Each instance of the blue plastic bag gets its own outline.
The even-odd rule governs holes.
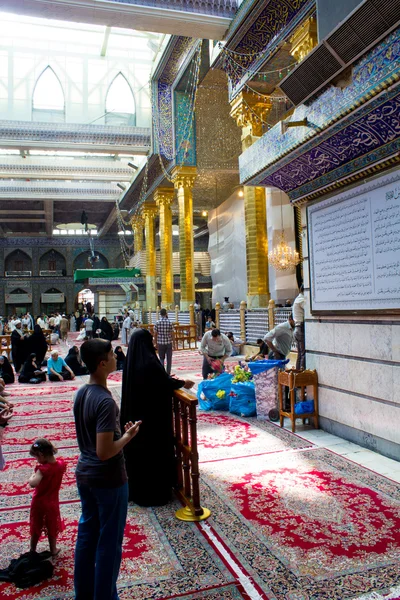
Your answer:
[[[255,386],[252,381],[248,381],[244,382],[232,383],[229,407],[229,411],[240,416],[248,417],[256,415],[256,407]]]
[[[260,360],[249,362],[248,366],[253,375],[256,375],[265,371],[271,368],[276,367],[279,369],[283,368],[288,362],[289,364],[289,359],[283,360],[269,360]]]
[[[229,411],[229,406],[232,375],[228,373],[223,373],[213,379],[204,380],[199,383],[197,391],[197,397],[199,401],[199,408],[202,410],[208,410]],[[223,390],[225,394],[221,399],[216,395],[219,390]]]
[[[294,409],[295,414],[301,415],[302,414],[309,414],[314,412],[314,401],[312,400],[305,400],[307,401],[302,401],[295,404]]]

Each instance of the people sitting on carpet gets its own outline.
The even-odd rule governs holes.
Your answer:
[[[35,441],[30,450],[30,455],[36,458],[38,462],[29,480],[29,485],[34,489],[30,512],[30,552],[36,552],[37,545],[42,533],[46,533],[48,538],[51,553],[54,558],[61,551],[57,547],[57,536],[64,528],[59,509],[59,492],[64,474],[67,466],[61,457],[58,461],[55,457],[57,450],[50,441],[44,438],[40,438]]]
[[[48,344],[45,337],[42,329],[39,325],[35,325],[32,333],[27,339],[27,347],[31,355],[33,352],[36,356],[36,362],[39,368],[41,366],[45,358],[46,354],[48,350]]]
[[[113,336],[112,340],[118,340],[119,338],[120,330],[118,322],[117,322],[112,325],[113,332]]]
[[[6,384],[10,384],[14,383],[15,379],[13,370],[11,365],[7,357],[3,355],[0,355],[0,384],[4,386]]]
[[[86,334],[86,330],[84,325],[82,325],[80,329],[79,336],[78,334],[77,341],[83,341],[88,339],[88,338]]]
[[[79,376],[88,374],[89,372],[85,365],[84,366],[81,360],[78,346],[72,346],[69,351],[65,358],[65,362],[72,370],[75,375]]]
[[[66,364],[64,359],[60,357],[57,350],[53,350],[50,357],[47,362],[48,376],[50,381],[62,381],[76,378],[71,368]]]
[[[264,359],[269,353],[269,349],[266,343],[260,338],[258,338],[256,342],[259,347],[259,351],[255,354],[251,356],[246,356],[245,360],[249,362],[256,360]]]
[[[245,343],[239,338],[235,337],[233,333],[231,332],[227,332],[226,335],[230,342],[231,342],[232,350],[231,356],[238,356],[241,352],[241,346]]]
[[[117,371],[123,370],[125,365],[126,357],[124,352],[123,351],[121,346],[116,346],[114,350],[116,356],[117,364]]]
[[[205,331],[211,331],[211,330],[216,328],[216,326],[211,316],[208,316],[206,321],[205,324]]]
[[[194,385],[192,381],[176,379],[168,375],[158,359],[150,332],[144,329],[138,328],[133,330],[129,344],[126,367],[123,373],[121,411],[120,417],[121,427],[128,421],[143,421],[138,434],[124,450],[129,487],[129,499],[142,506],[160,506],[168,503],[171,498],[175,475],[174,442],[172,424],[172,399],[173,391],[180,388],[190,389]],[[154,476],[154,467],[157,463],[157,477]]]
[[[58,334],[54,332],[53,331],[50,335],[51,345],[57,345],[59,343],[59,339],[60,339]]]
[[[40,363],[38,363],[36,354],[32,352],[25,362],[23,366],[18,379],[19,383],[40,383],[46,381],[46,373],[40,369]]]

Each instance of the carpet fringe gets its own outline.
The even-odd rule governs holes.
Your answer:
[[[211,527],[207,523],[201,522],[200,527],[202,528],[223,557],[230,566],[236,575],[241,585],[251,600],[265,600],[258,592],[248,576],[244,574],[239,565],[233,559],[221,543],[213,533]]]

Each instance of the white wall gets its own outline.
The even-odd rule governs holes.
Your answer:
[[[374,315],[358,314],[351,315],[335,314],[324,316],[314,316],[310,314],[308,303],[305,330],[307,355],[306,360],[307,368],[317,369],[319,381],[319,406],[322,428],[391,457],[400,460],[400,429],[398,425],[400,417],[400,318],[398,314],[386,315],[376,311]],[[303,240],[305,286],[307,300],[309,297],[309,280],[307,239],[305,234]],[[303,223],[306,223],[306,210],[303,208]]]
[[[209,212],[208,226],[209,230],[209,252],[211,260],[211,273],[213,288],[212,303],[223,302],[225,296],[229,296],[230,302],[237,304],[246,299],[247,295],[246,255],[245,236],[244,205],[243,199],[234,194],[217,208]]]

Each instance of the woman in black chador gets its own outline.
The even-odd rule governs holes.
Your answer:
[[[135,329],[130,340],[123,375],[120,418],[123,425],[128,421],[142,421],[139,433],[124,449],[127,471],[129,479],[129,499],[141,506],[160,506],[169,502],[175,478],[173,431],[172,426],[172,401],[173,391],[182,387],[188,389],[193,386],[193,382],[175,379],[169,376],[162,366],[156,354],[151,334],[143,329]]]
[[[27,348],[29,354],[35,353],[36,357],[36,362],[39,369],[44,359],[48,349],[48,345],[40,325],[35,325],[33,332],[26,340]]]

